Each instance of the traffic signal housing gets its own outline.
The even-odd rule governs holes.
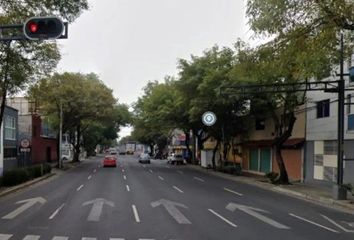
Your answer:
[[[56,17],[35,17],[28,19],[25,23],[23,27],[23,32],[26,38],[32,40],[56,39],[62,36],[64,29],[64,24],[61,19],[60,19]]]

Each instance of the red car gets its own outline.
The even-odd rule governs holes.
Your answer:
[[[108,155],[107,157],[106,155],[103,161],[103,167],[116,167],[117,165],[117,157],[112,155]]]

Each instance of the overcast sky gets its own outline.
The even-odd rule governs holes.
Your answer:
[[[142,89],[150,79],[162,81],[165,75],[176,75],[177,60],[180,58],[189,59],[191,54],[200,55],[206,49],[215,45],[232,47],[237,38],[245,39],[249,34],[245,16],[245,0],[89,0],[90,10],[82,14],[74,23],[69,26],[69,39],[57,41],[61,44],[62,59],[57,70],[62,71],[96,72],[107,85],[113,89],[115,97],[122,103],[132,104],[142,93]]]

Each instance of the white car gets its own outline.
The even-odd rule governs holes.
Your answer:
[[[150,164],[150,155],[147,153],[141,153],[139,157],[139,162],[142,163],[146,163]]]

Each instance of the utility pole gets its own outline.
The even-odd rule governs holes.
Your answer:
[[[63,117],[62,102],[60,99],[60,121],[59,126],[60,124],[59,129],[59,137],[58,142],[59,140],[59,167],[60,169],[63,168],[62,151],[62,131]]]

